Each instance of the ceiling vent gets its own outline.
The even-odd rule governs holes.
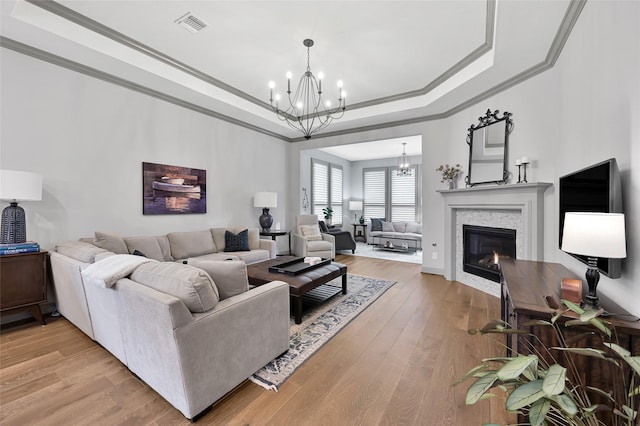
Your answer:
[[[191,14],[191,12],[188,12],[176,20],[174,22],[193,33],[197,33],[207,27],[207,25],[205,22]]]

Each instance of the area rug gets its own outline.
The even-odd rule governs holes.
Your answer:
[[[422,264],[422,250],[418,250],[417,252],[409,253],[394,252],[385,250],[375,249],[373,245],[361,242],[357,242],[355,253],[353,254],[349,251],[340,251],[339,254],[359,256],[389,260],[405,262],[418,264]]]
[[[392,286],[395,282],[348,274],[347,281],[348,291],[346,295],[339,294],[324,302],[304,313],[301,324],[295,324],[291,317],[290,338],[290,347],[288,351],[268,364],[250,377],[251,381],[267,389],[277,390],[291,374],[343,328]],[[341,288],[341,277],[325,284]]]

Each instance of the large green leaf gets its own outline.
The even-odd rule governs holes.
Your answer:
[[[562,302],[572,311],[580,315],[581,315],[586,311],[574,303],[570,301],[563,299],[562,298]]]
[[[532,404],[545,396],[544,392],[542,389],[543,380],[541,379],[521,385],[511,393],[507,399],[506,404],[507,411],[515,411]]]
[[[543,381],[543,390],[546,395],[550,396],[554,395],[558,395],[564,391],[565,385],[566,373],[566,369],[560,365],[554,364],[549,368],[546,376]]]
[[[576,404],[573,399],[566,394],[561,394],[559,395],[554,395],[549,398],[556,404],[556,406],[559,408],[570,417],[575,416],[578,412],[578,408]]]
[[[604,345],[610,348],[624,359],[635,372],[640,376],[640,356],[636,356],[632,357],[630,352],[624,348],[614,343],[603,342]]]
[[[543,425],[548,412],[551,406],[551,401],[545,398],[543,398],[533,403],[529,411],[529,419],[531,426],[539,426]]]
[[[606,359],[604,351],[591,348],[572,348],[556,347],[552,347],[552,349],[569,352],[578,354],[586,356],[594,357],[604,359]]]
[[[590,321],[591,319],[599,317],[603,312],[604,314],[604,309],[603,309],[596,310],[588,310],[581,314],[580,316],[580,320],[585,323]]]
[[[470,405],[475,404],[482,396],[485,392],[489,390],[497,379],[497,374],[494,373],[490,373],[478,379],[471,385],[467,391],[465,404]]]
[[[629,397],[634,397],[632,396],[640,395],[640,386],[637,387],[629,392]]]
[[[588,322],[603,332],[609,337],[611,337],[612,333],[610,328],[605,325],[604,322],[596,318],[593,318]]]
[[[537,363],[538,358],[534,355],[530,355],[528,356],[519,356],[507,363],[501,368],[498,370],[497,375],[500,380],[503,381],[513,380],[519,377],[528,366],[533,363]]]
[[[473,376],[477,373],[482,371],[486,369],[488,366],[487,364],[482,364],[473,368],[453,384],[453,386],[455,386],[465,381],[469,378]]]

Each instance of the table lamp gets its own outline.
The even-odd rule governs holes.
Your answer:
[[[357,212],[362,211],[363,207],[363,203],[362,201],[358,201],[352,200],[353,201],[349,201],[349,210],[352,211]],[[357,213],[355,213],[354,216],[354,223],[357,223]]]
[[[254,207],[261,208],[263,209],[263,213],[259,218],[259,223],[262,229],[262,232],[270,232],[270,229],[273,223],[273,219],[269,212],[269,208],[273,208],[277,207],[277,193],[271,192],[256,192],[254,196]]]
[[[616,213],[566,212],[565,217],[561,250],[566,252],[586,256],[588,260],[588,268],[585,275],[588,286],[587,302],[595,310],[599,309],[598,300],[596,289],[600,276],[597,266],[598,258],[626,258],[626,243],[624,214]]]
[[[10,170],[0,170],[0,199],[11,201],[10,205],[5,208],[2,213],[0,239],[0,243],[7,244],[22,243],[26,241],[26,222],[24,209],[18,205],[18,201],[38,201],[42,199],[42,175],[36,173]]]

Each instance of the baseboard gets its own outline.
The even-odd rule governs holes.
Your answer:
[[[424,267],[423,265],[422,272],[423,273],[427,273],[436,275],[440,275],[444,276],[444,268],[436,268]]]

